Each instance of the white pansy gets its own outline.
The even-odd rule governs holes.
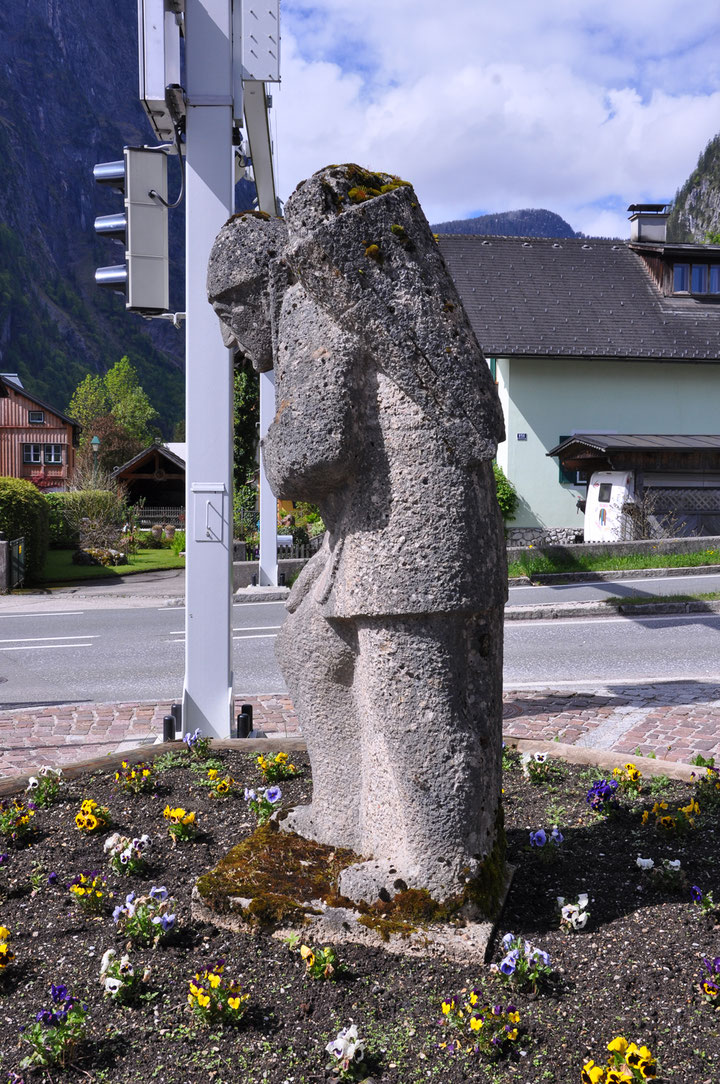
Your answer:
[[[106,992],[111,995],[116,995],[123,986],[122,980],[108,976],[104,981],[104,987]]]
[[[104,954],[101,961],[100,971],[101,977],[106,973],[111,961],[115,956],[116,954],[114,949],[110,948]]]
[[[562,909],[565,903],[565,898],[563,897],[558,897],[560,896],[556,897],[556,898],[558,906]]]
[[[105,841],[103,849],[106,854],[110,851],[113,850],[121,839],[122,838],[119,833],[115,832],[109,837]]]
[[[588,903],[589,897],[587,893],[581,893],[578,897],[578,907],[582,910],[586,908]]]
[[[126,954],[120,958],[119,968],[121,975],[132,977],[134,974],[134,969],[131,964],[129,956]]]
[[[28,783],[26,790],[30,791],[36,789],[39,785],[39,780],[33,776],[29,778]]]
[[[579,912],[571,918],[572,925],[576,929],[581,929],[585,927],[589,916],[587,911]]]
[[[667,860],[667,865],[668,869],[676,872],[680,870],[681,866],[681,860]]]
[[[561,911],[562,917],[564,921],[572,921],[574,916],[578,915],[579,911],[577,906],[570,904],[564,906]]]
[[[548,754],[541,752],[536,752],[534,755],[534,759],[536,763],[544,763],[547,759]]]
[[[654,861],[650,858],[643,858],[639,855],[636,860],[636,863],[640,869],[645,870],[651,870],[654,866]]]
[[[364,1040],[359,1038],[356,1024],[341,1030],[335,1040],[327,1044],[326,1050],[340,1061],[343,1068],[347,1069],[352,1061],[360,1061],[364,1058],[365,1046]]]

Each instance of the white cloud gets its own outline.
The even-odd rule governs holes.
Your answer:
[[[699,0],[690,7],[680,0],[606,0],[600,10],[594,0],[445,0],[444,7],[426,0],[366,0],[361,6],[348,0],[319,0],[311,6],[290,0],[283,7],[282,88],[276,93],[280,187],[284,198],[304,176],[331,161],[354,161],[401,174],[414,183],[431,222],[475,213],[541,205],[562,214],[575,228],[590,232],[615,222],[612,232],[627,235],[622,203],[670,198],[689,174],[705,144],[720,128],[720,34],[714,0]]]

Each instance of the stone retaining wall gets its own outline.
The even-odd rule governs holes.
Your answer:
[[[720,536],[708,536],[626,542],[566,544],[556,545],[530,542],[536,553],[552,559],[562,559],[578,556],[622,556],[638,554],[690,554],[715,549],[720,556]],[[508,545],[508,561],[518,560],[522,554],[527,554],[527,545]]]

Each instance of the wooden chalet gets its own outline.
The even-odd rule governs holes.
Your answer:
[[[17,374],[0,374],[0,475],[31,480],[41,488],[48,491],[65,489],[73,473],[80,428],[76,421],[45,403],[24,389]]]
[[[129,504],[136,504],[142,500],[151,508],[183,509],[185,502],[185,443],[164,444],[156,442],[116,469],[112,473],[112,478],[124,483],[127,489]]]

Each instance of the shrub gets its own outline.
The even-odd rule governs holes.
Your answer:
[[[513,484],[508,480],[503,471],[497,463],[493,461],[493,469],[495,480],[497,497],[503,518],[505,522],[509,521],[515,518],[519,499],[517,492]]]
[[[69,495],[63,491],[43,494],[48,507],[49,519],[49,544],[51,548],[62,549],[75,549],[79,543],[78,533],[68,523],[66,517],[66,502]]]
[[[174,554],[177,555],[185,551],[186,539],[186,535],[184,530],[176,530],[173,538],[171,547]]]
[[[101,489],[85,489],[68,492],[65,496],[65,517],[70,529],[79,535],[81,548],[93,548],[106,549],[116,547],[121,537],[121,531],[127,515],[125,503],[121,494],[116,491]]]
[[[0,531],[4,532],[7,540],[13,540],[20,537],[25,537],[25,577],[28,582],[34,582],[41,578],[49,543],[48,522],[48,508],[46,499],[31,482],[19,478],[3,477],[0,480]]]

